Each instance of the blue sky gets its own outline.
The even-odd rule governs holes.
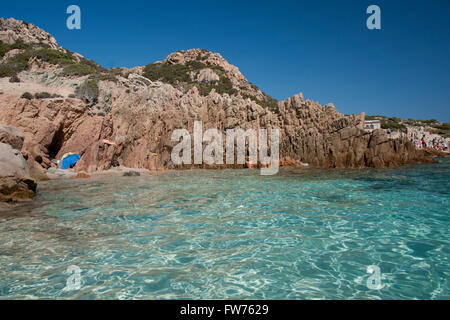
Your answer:
[[[253,1],[248,0],[170,1],[80,1],[23,1],[3,1],[0,10],[0,17],[22,19],[39,26],[54,36],[63,47],[82,54],[106,67],[132,67],[163,59],[170,53],[179,49],[202,48],[221,53],[229,62],[239,67],[247,79],[277,99],[283,99],[303,91],[304,97],[324,104],[333,102],[340,112],[376,114],[424,119],[434,118],[450,123],[450,0],[388,0],[381,0]],[[82,12],[82,30],[68,30],[66,26],[66,8],[73,3],[79,5]],[[368,30],[366,26],[366,8],[374,3],[381,8],[382,30]]]

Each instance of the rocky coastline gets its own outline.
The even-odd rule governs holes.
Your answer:
[[[89,175],[120,167],[158,172],[170,169],[185,169],[172,163],[171,152],[176,143],[171,140],[171,133],[180,127],[192,131],[194,121],[202,121],[205,129],[216,128],[223,131],[230,128],[255,129],[280,129],[280,166],[299,166],[303,163],[322,168],[377,168],[419,163],[433,163],[436,155],[417,149],[405,136],[394,139],[383,130],[364,131],[365,114],[347,116],[338,112],[333,104],[321,105],[298,94],[283,101],[276,101],[246,80],[238,68],[228,63],[220,54],[198,49],[179,51],[168,56],[164,61],[130,69],[106,70],[76,54],[63,49],[50,34],[32,25],[19,20],[0,18],[0,40],[6,49],[0,57],[0,164],[0,201],[13,202],[33,198],[36,191],[36,182],[51,178],[54,165],[52,161],[69,152],[75,152],[81,157],[74,168],[75,172]],[[27,65],[16,71],[13,62],[21,58]],[[246,165],[220,166],[191,166],[201,168],[231,167],[242,168]]]

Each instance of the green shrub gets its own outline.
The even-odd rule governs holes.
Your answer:
[[[86,100],[91,105],[95,103],[98,99],[99,94],[99,90],[98,86],[97,81],[90,79],[88,79],[80,85],[79,85],[75,91],[75,96],[76,98]]]
[[[243,93],[242,96],[245,99],[249,98],[253,101],[258,104],[262,107],[266,109],[268,109],[275,112],[278,112],[278,100],[274,99],[270,95],[263,93],[265,99],[261,100],[260,100],[255,96],[248,94]]]
[[[118,68],[110,68],[112,69],[107,70],[111,73],[115,75],[122,75],[122,69]]]
[[[372,116],[366,115],[365,118],[365,120],[380,120],[385,119],[386,121],[387,117],[383,116],[379,116],[379,115]]]
[[[10,52],[10,45],[0,40],[0,58],[2,58],[9,50]]]
[[[59,65],[64,65],[74,63],[73,56],[72,58],[71,54],[60,52],[58,50],[50,49],[32,49],[31,45],[18,42],[12,45],[6,44],[2,42],[0,45],[0,56],[3,56],[7,52],[12,49],[24,49],[25,51],[16,55],[15,55],[0,65],[0,77],[8,76],[12,76],[24,70],[28,70],[29,66],[28,62],[31,57],[36,57],[43,61]]]
[[[11,77],[15,75],[24,70],[28,70],[30,66],[29,67],[28,61],[30,57],[28,54],[24,53],[20,53],[10,58],[6,61],[4,63],[0,64],[0,77]]]
[[[156,63],[154,64],[148,64],[144,69],[143,75],[149,79],[153,81],[160,81],[168,83],[174,85],[178,84],[180,82],[190,82],[191,80],[188,74],[190,70],[188,66],[179,64],[173,65],[162,63]]]
[[[41,93],[37,93],[34,95],[35,99],[48,99],[52,97],[50,93],[46,92],[39,92]]]
[[[95,73],[95,70],[90,67],[91,66],[80,64],[70,64],[66,66],[65,66],[62,72],[62,75],[67,76],[82,76],[89,75]]]
[[[186,65],[189,69],[189,71],[198,71],[202,69],[209,68],[213,69],[213,66],[209,66],[199,61],[195,60],[193,61],[188,61],[186,64]]]
[[[22,49],[26,51],[13,56],[0,65],[0,76],[11,76],[29,68],[28,60],[32,57],[36,57],[41,60],[53,64],[63,66],[70,64],[74,64],[75,60],[72,54],[67,52],[63,52],[53,49],[43,48],[37,49],[33,49],[32,45],[21,42],[17,42],[13,44],[8,44],[0,41],[0,57],[2,57],[9,51],[13,49]]]
[[[84,76],[89,75],[91,80],[101,81],[99,80],[106,81],[110,81],[117,82],[116,74],[121,74],[121,70],[108,70],[100,66],[91,60],[81,58],[80,63],[74,63],[66,65],[62,71],[62,75],[67,76]]]
[[[440,130],[443,130],[450,131],[450,123],[444,123],[441,125],[437,125],[434,127]]]
[[[31,48],[31,45],[23,43],[24,42],[19,41],[15,43],[11,44],[5,43],[4,42],[0,40],[0,58],[4,56],[5,54],[11,50],[16,49],[27,49]]]
[[[12,73],[10,68],[5,64],[0,64],[0,78],[7,77],[9,77],[13,75],[13,73]]]
[[[112,73],[108,71],[109,72],[103,73],[96,73],[92,74],[89,78],[93,80],[102,81],[110,81],[117,82],[118,80],[116,76]]]
[[[237,93],[237,90],[233,88],[233,86],[231,81],[228,77],[221,75],[219,81],[216,85],[213,85],[213,88],[215,88],[217,93],[221,94],[228,93],[226,94],[232,95]]]
[[[20,80],[18,76],[16,75],[14,75],[10,77],[9,82],[12,83],[20,83]]]
[[[102,67],[93,61],[85,58],[81,58],[80,62],[79,63],[83,65],[85,65],[90,67],[97,72],[104,73],[108,72],[108,70]]]
[[[62,52],[58,50],[45,48],[44,49],[34,50],[30,51],[29,54],[30,56],[34,56],[41,60],[55,65],[64,66],[69,64],[73,64],[75,63],[75,59],[71,53],[66,52]]]
[[[26,92],[22,94],[21,98],[27,99],[29,100],[33,99],[33,95],[31,93],[27,92]]]
[[[432,133],[438,134],[446,138],[450,136],[450,123],[444,123],[441,125],[434,125],[434,130],[431,130]]]
[[[435,119],[432,119],[428,120],[418,120],[416,121],[424,124],[428,124],[428,125],[430,124],[437,123],[439,122]]]
[[[19,42],[11,45],[4,43],[0,41],[0,57],[3,57],[5,53],[13,49],[23,49],[26,51],[8,59],[9,60],[0,65],[0,77],[11,76],[29,68],[28,61],[31,57],[35,57],[42,61],[63,67],[62,75],[67,76],[77,76],[94,75],[98,78],[114,81],[117,80],[110,71],[90,60],[81,57],[79,63],[73,54],[73,53],[48,48],[44,48],[34,49],[30,45]]]
[[[385,120],[386,119],[382,119],[381,122],[381,127],[382,129],[386,129],[397,130],[405,132],[406,130],[406,126],[400,123],[393,121],[389,119]]]
[[[400,123],[402,120],[400,118],[396,117],[392,117],[388,119],[392,122]]]
[[[264,93],[265,99],[260,103],[263,107],[268,109],[272,111],[278,112],[279,111],[278,106],[278,100]]]
[[[204,96],[209,94],[213,88],[220,94],[226,93],[232,95],[237,93],[236,89],[233,88],[231,81],[225,74],[225,70],[219,66],[207,65],[204,63],[197,60],[187,62],[185,65],[179,64],[172,65],[165,63],[148,64],[144,69],[143,75],[153,81],[161,81],[186,90],[187,89],[195,86],[199,89],[199,93]],[[190,76],[191,71],[195,73],[206,68],[211,68],[219,77],[219,81],[210,84],[198,83],[192,80]]]

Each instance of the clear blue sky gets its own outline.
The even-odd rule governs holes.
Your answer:
[[[252,1],[248,0],[170,1],[78,1],[23,1],[1,1],[0,17],[23,19],[37,25],[53,35],[63,47],[82,54],[106,67],[132,67],[163,59],[170,53],[179,49],[202,48],[221,53],[229,62],[239,67],[246,78],[277,99],[283,99],[303,91],[304,97],[325,104],[332,101],[342,113],[367,113],[423,119],[436,118],[441,121],[450,122],[450,0],[382,0]],[[66,7],[71,4],[80,5],[82,13],[82,28],[79,32],[66,29]],[[381,8],[382,30],[367,30],[366,25],[366,8],[374,3]]]

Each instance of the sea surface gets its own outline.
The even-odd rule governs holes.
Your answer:
[[[296,299],[450,299],[450,238],[449,234],[450,180],[450,159],[442,159],[440,164],[383,169],[345,170],[305,169],[284,169],[276,176],[260,176],[258,170],[206,170],[176,171],[148,177],[100,177],[83,180],[52,181],[40,183],[37,201],[0,214],[0,299]]]

